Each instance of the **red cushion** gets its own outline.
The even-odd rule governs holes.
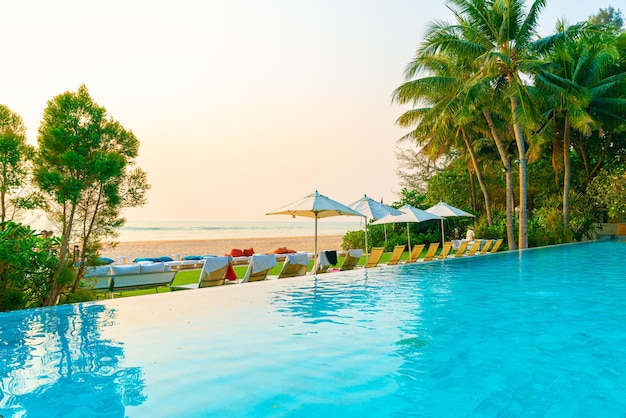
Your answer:
[[[243,255],[246,256],[251,256],[255,253],[253,248],[243,249]]]
[[[230,253],[229,255],[233,257],[240,257],[244,255],[244,253],[241,249],[237,249],[233,248]]]
[[[298,251],[291,249],[285,248],[285,253],[295,253]]]

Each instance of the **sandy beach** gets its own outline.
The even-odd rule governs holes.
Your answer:
[[[173,258],[189,255],[223,255],[229,253],[232,248],[244,249],[253,248],[256,253],[268,253],[279,247],[285,247],[299,251],[314,252],[314,237],[308,236],[304,237],[283,237],[198,240],[154,241],[130,242],[121,242],[114,248],[103,248],[102,256],[117,260],[117,257],[125,256],[132,260],[139,257],[152,257],[169,256]],[[340,250],[343,236],[318,236],[318,250]]]

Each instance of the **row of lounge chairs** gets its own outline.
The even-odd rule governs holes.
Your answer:
[[[496,240],[475,240],[470,247],[469,241],[463,241],[455,252],[451,256],[452,242],[445,242],[441,252],[437,256],[437,251],[439,248],[439,243],[431,243],[424,257],[419,258],[425,247],[425,244],[416,245],[412,249],[405,263],[413,263],[419,261],[429,261],[437,257],[437,259],[445,259],[451,257],[471,256],[477,254],[481,254],[494,253],[498,251],[503,242],[503,239]],[[382,257],[384,251],[384,247],[373,247],[366,266],[368,268],[372,268],[378,265]],[[395,265],[399,263],[402,255],[406,247],[405,245],[396,245],[386,265]]]
[[[232,260],[230,256],[225,257],[214,257],[204,264],[198,283],[181,286],[172,286],[171,290],[178,290],[223,285],[227,283],[234,283],[238,281],[227,281],[226,272]],[[497,252],[504,240],[497,240],[475,241],[468,250],[468,242],[463,242],[454,254],[450,255],[452,243],[446,242],[437,258],[442,259],[450,257],[472,256],[477,253],[484,254],[488,252]],[[241,283],[265,280],[273,267],[277,265],[276,259],[273,254],[265,255],[256,254],[251,256],[247,271]],[[287,255],[277,279],[301,276],[306,274],[309,260],[307,253],[302,252]],[[419,261],[429,261],[435,258],[439,247],[439,243],[431,243],[424,257],[419,258],[426,245],[421,244],[414,247],[405,263],[411,263]],[[349,250],[339,270],[343,271],[355,269],[363,254],[361,250]],[[315,274],[326,273],[330,265],[328,261],[328,252],[322,251],[315,262]],[[377,267],[384,251],[384,247],[374,247],[368,259],[366,267],[370,268]],[[393,265],[398,264],[406,246],[400,245],[395,247],[387,265]]]
[[[178,286],[170,286],[171,290],[179,290],[219,286],[231,283],[238,283],[238,280],[228,280],[226,276],[228,270],[232,263],[232,257],[228,256],[222,257],[213,257],[205,261],[201,271],[198,283]],[[271,269],[277,265],[276,257],[272,254],[254,254],[250,258],[247,270],[243,278],[239,283],[261,281],[266,279]],[[300,276],[306,274],[309,262],[308,253],[304,252],[289,254],[286,257],[278,278],[284,278]]]
[[[232,262],[232,258],[228,256],[220,257],[213,257],[207,260],[204,264],[201,271],[198,283],[178,286],[170,286],[171,290],[179,290],[218,286],[231,283],[244,283],[265,280],[270,272],[277,264],[276,257],[272,254],[253,254],[250,259],[245,275],[241,281],[233,280],[228,280],[226,276],[228,269]],[[308,253],[304,252],[289,254],[285,257],[283,265],[277,277],[278,279],[302,276],[306,274],[309,263]],[[362,256],[362,250],[349,250],[339,270],[344,271],[354,269],[357,265],[359,260]],[[324,265],[317,273],[325,273],[328,269],[328,265]],[[319,259],[315,262],[319,263]]]
[[[114,291],[137,289],[157,286],[169,286],[171,290],[193,289],[223,285],[231,283],[243,283],[265,280],[270,272],[277,264],[277,259],[274,254],[255,254],[249,257],[248,267],[244,276],[240,281],[236,279],[232,270],[233,260],[232,256],[209,257],[197,262],[196,266],[201,266],[198,282],[185,285],[172,285],[176,273],[179,269],[166,266],[167,262],[159,265],[106,266],[93,269],[88,278],[96,280],[94,288],[109,291],[111,298]],[[405,263],[413,263],[419,261],[429,261],[435,258],[442,259],[453,257],[469,256],[498,251],[503,240],[475,241],[468,249],[468,242],[462,242],[454,254],[450,255],[452,243],[446,242],[438,256],[439,243],[431,243],[424,257],[420,257],[426,245],[421,244],[414,247]],[[278,279],[306,275],[309,263],[309,254],[305,252],[286,254]],[[362,250],[348,250],[343,262],[338,270],[343,271],[355,269],[363,254]],[[322,251],[315,262],[315,274],[327,273],[330,264],[327,253],[337,253]],[[384,251],[384,247],[373,247],[369,256],[365,268],[373,268],[378,266]],[[397,245],[386,265],[394,265],[398,264],[405,249],[405,245]],[[106,272],[98,271],[107,268]]]

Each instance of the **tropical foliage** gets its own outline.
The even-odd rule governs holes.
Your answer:
[[[423,206],[431,205],[442,199],[479,215],[481,234],[504,225],[510,249],[584,239],[591,236],[604,209],[609,216],[617,216],[626,208],[620,200],[618,187],[603,189],[602,180],[593,180],[602,172],[601,179],[609,175],[604,170],[622,166],[626,149],[626,43],[621,12],[612,8],[602,9],[588,21],[571,25],[558,21],[553,33],[544,37],[537,36],[538,19],[547,1],[499,0],[450,0],[446,2],[454,17],[454,22],[436,22],[429,27],[423,42],[405,71],[406,81],[394,91],[394,101],[411,107],[398,118],[398,124],[410,130],[400,141],[401,145],[413,144],[412,152],[440,167],[430,178]],[[401,165],[415,171],[425,165],[421,160],[412,167],[405,155]],[[610,179],[620,175],[613,169]],[[419,176],[413,171],[411,179]]]

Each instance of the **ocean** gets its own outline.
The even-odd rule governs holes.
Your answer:
[[[220,222],[176,221],[130,221],[121,229],[118,241],[122,242],[141,241],[184,240],[201,240],[235,238],[254,238],[304,236],[314,236],[314,219],[308,220],[278,221],[242,221]],[[353,220],[342,221],[318,220],[318,235],[343,235],[348,231],[364,229],[362,222]]]

